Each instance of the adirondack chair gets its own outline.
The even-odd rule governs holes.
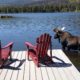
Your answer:
[[[53,63],[52,58],[52,48],[51,41],[51,37],[48,33],[44,33],[46,34],[43,34],[39,37],[36,39],[36,45],[35,46],[28,42],[25,42],[26,47],[27,45],[28,51],[28,60],[30,60],[29,57],[31,58],[38,68],[40,65],[40,63],[44,63],[46,65],[50,63]],[[48,49],[50,46],[50,57],[47,53]]]
[[[11,61],[11,58],[12,60],[11,54],[13,43],[14,42],[11,42],[5,46],[6,47],[1,48],[1,40],[0,42],[0,67],[3,67],[8,59],[9,56]]]

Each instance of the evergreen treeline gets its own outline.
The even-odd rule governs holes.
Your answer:
[[[47,5],[35,6],[31,6],[17,7],[0,7],[0,13],[13,13],[26,12],[63,12],[76,11],[80,11],[80,3],[71,3],[73,4],[70,3],[68,4],[64,4],[60,5],[62,4],[56,5]]]

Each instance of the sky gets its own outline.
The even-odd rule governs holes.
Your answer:
[[[21,5],[30,3],[38,1],[42,1],[40,0],[0,0],[0,6],[5,5],[16,5],[16,4],[20,5],[21,3]]]
[[[0,4],[9,3],[16,2],[18,0],[0,0]]]
[[[30,3],[31,0],[0,0],[0,6],[5,5],[15,5],[13,4],[17,5],[15,4],[21,4]]]
[[[12,3],[21,2],[26,2],[37,1],[42,1],[40,0],[0,0],[0,4],[8,3]]]

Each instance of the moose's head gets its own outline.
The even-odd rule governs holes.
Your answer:
[[[60,28],[54,28],[53,31],[55,32],[54,39],[60,39],[60,37],[63,33],[63,30],[66,28],[64,27]]]

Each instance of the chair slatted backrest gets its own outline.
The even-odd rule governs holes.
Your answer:
[[[36,54],[40,57],[45,57],[43,56],[47,55],[47,52],[51,42],[51,36],[48,34],[46,33],[44,34],[39,37],[38,36],[36,43],[37,41],[37,53],[39,54]]]

